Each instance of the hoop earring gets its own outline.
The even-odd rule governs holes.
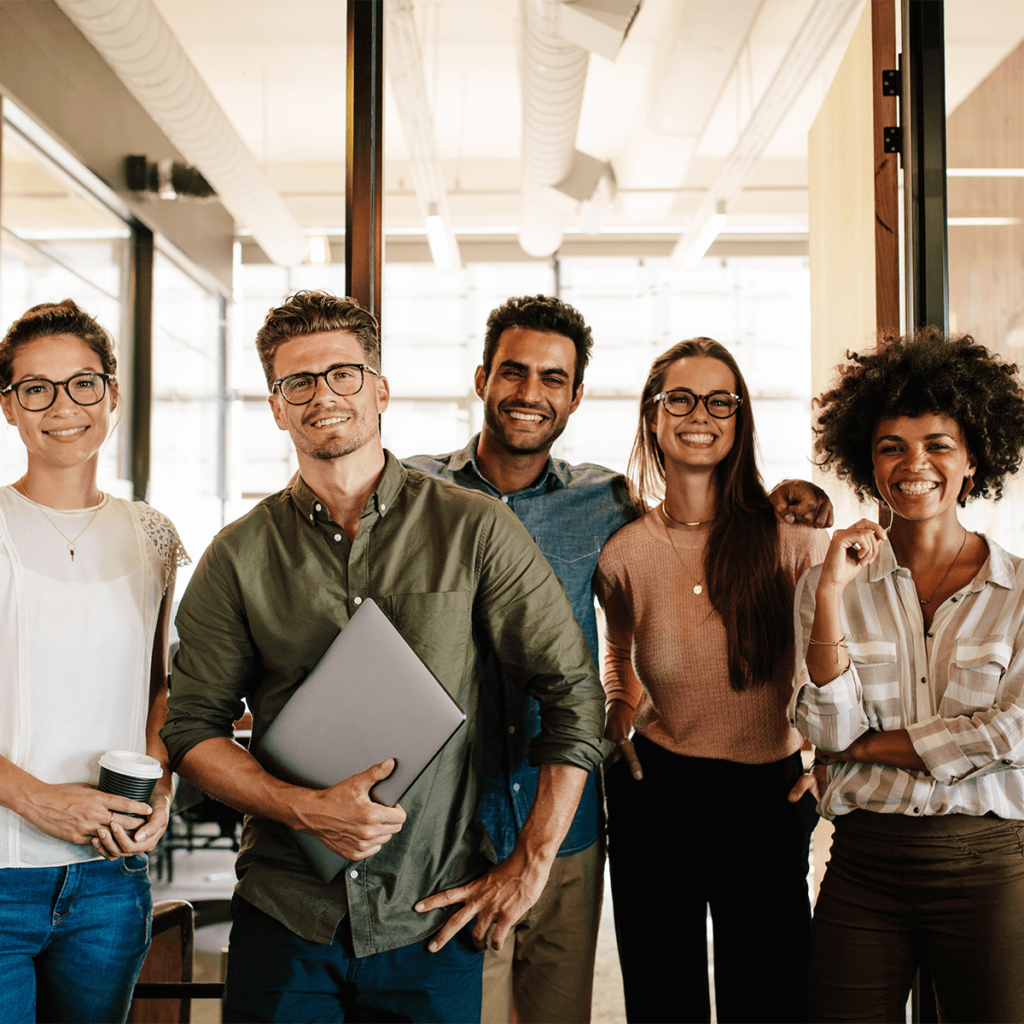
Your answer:
[[[965,476],[963,484],[958,497],[957,502],[961,508],[965,508],[967,498],[972,492],[974,488],[974,483],[973,476]]]

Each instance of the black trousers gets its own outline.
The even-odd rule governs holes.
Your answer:
[[[802,770],[799,753],[775,763],[756,765],[678,756],[639,736],[634,739],[645,777],[635,781],[622,760],[606,771],[610,867],[616,932],[624,982],[627,1019],[632,1023],[709,1021],[710,1017],[706,920],[709,906],[713,920],[716,1009],[719,1022],[798,1022],[806,1020],[805,986],[810,910],[806,880],[810,834],[818,817],[808,794],[795,806],[786,797]]]

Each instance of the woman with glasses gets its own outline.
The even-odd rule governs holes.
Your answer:
[[[174,575],[186,558],[172,523],[149,506],[115,498],[97,488],[97,462],[118,403],[115,356],[108,332],[70,300],[33,307],[12,325],[0,344],[0,408],[29,451],[26,475],[0,491],[0,1019],[6,1021],[118,1021],[126,1018],[133,985],[149,944],[150,895],[146,853],[154,847],[167,826],[173,785],[159,731],[166,711],[166,647]],[[98,758],[109,748],[149,754],[165,766],[148,805],[97,790]]]
[[[821,397],[815,448],[822,464],[850,482],[861,499],[885,504],[879,523],[864,519],[834,534],[824,562],[800,582],[796,604],[806,662],[798,677],[797,718],[802,731],[827,755],[827,784],[819,807],[836,822],[830,859],[817,902],[812,930],[809,1003],[812,1021],[903,1020],[910,987],[922,954],[930,965],[940,1021],[1024,1021],[1024,770],[1024,561],[961,523],[959,509],[977,496],[1001,498],[1004,479],[1019,468],[1024,447],[1024,395],[1014,367],[1004,364],[969,337],[948,340],[932,330],[911,338],[887,340],[870,352],[850,355],[834,388]]]
[[[709,338],[681,341],[654,362],[643,391],[630,471],[645,516],[615,533],[602,552],[594,584],[607,618],[606,694],[608,702],[606,735],[618,745],[606,769],[611,881],[628,1019],[633,1022],[709,1021],[707,911],[713,918],[716,1009],[718,1021],[802,1021],[805,1016],[804,967],[810,914],[806,883],[809,836],[816,818],[810,797],[791,804],[786,798],[801,773],[800,736],[786,718],[794,680],[792,597],[796,579],[823,556],[828,538],[822,531],[778,521],[756,467],[754,426],[748,391],[734,359],[724,347]]]

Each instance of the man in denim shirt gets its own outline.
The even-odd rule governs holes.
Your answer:
[[[582,378],[592,347],[591,331],[576,309],[551,297],[511,298],[488,317],[482,365],[476,370],[475,389],[484,403],[484,430],[461,451],[436,457],[420,456],[404,460],[405,465],[466,487],[500,497],[522,522],[562,581],[596,661],[599,655],[592,578],[602,547],[612,533],[635,516],[624,476],[592,464],[571,466],[548,453],[583,396]],[[593,968],[603,886],[603,844],[601,838],[601,799],[596,772],[590,774],[575,817],[541,899],[507,936],[502,951],[488,950],[484,976],[483,1021],[511,1021],[514,1002],[518,1021],[590,1021]],[[491,687],[486,774],[479,812],[501,861],[512,848],[528,815],[537,785],[537,769],[528,765],[527,748],[541,728],[535,699],[507,688]]]
[[[590,463],[573,466],[550,456],[550,449],[583,397],[583,377],[592,347],[591,331],[577,310],[557,299],[540,295],[509,299],[488,316],[482,365],[475,372],[475,389],[484,404],[484,428],[463,450],[441,456],[418,456],[403,460],[405,465],[456,484],[500,497],[522,522],[563,583],[594,659],[598,661],[598,637],[591,581],[603,545],[614,532],[637,515],[624,476]],[[589,1022],[594,962],[603,890],[602,802],[596,773],[592,772],[541,898],[509,933],[500,952],[488,948],[484,971],[483,1022],[513,1021],[530,1022]],[[478,812],[490,835],[499,861],[511,851],[530,810],[537,784],[537,769],[528,764],[527,748],[541,728],[535,700],[510,688],[485,688],[487,735],[485,778]],[[831,524],[831,505],[824,493],[805,482],[787,480],[770,495],[780,516],[825,526]]]

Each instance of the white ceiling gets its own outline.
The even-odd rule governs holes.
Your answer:
[[[643,233],[684,229],[788,51],[815,0],[646,0],[615,62],[591,55],[575,147],[614,165],[620,191],[604,226]],[[331,229],[344,225],[345,3],[340,0],[156,0],[157,6],[249,148],[303,227]],[[414,0],[425,83],[456,232],[514,230],[518,222],[521,118],[518,60],[519,0]],[[807,133],[840,62],[857,17],[855,11],[820,58],[806,55],[807,84],[762,154],[730,216],[730,231],[805,231]],[[948,106],[952,110],[1024,36],[1024,4],[1018,0],[946,0]],[[385,113],[385,226],[390,230],[422,230],[422,213],[412,188],[400,120],[389,98]],[[677,58],[700,29],[699,57]],[[739,39],[737,26],[750,24]]]

